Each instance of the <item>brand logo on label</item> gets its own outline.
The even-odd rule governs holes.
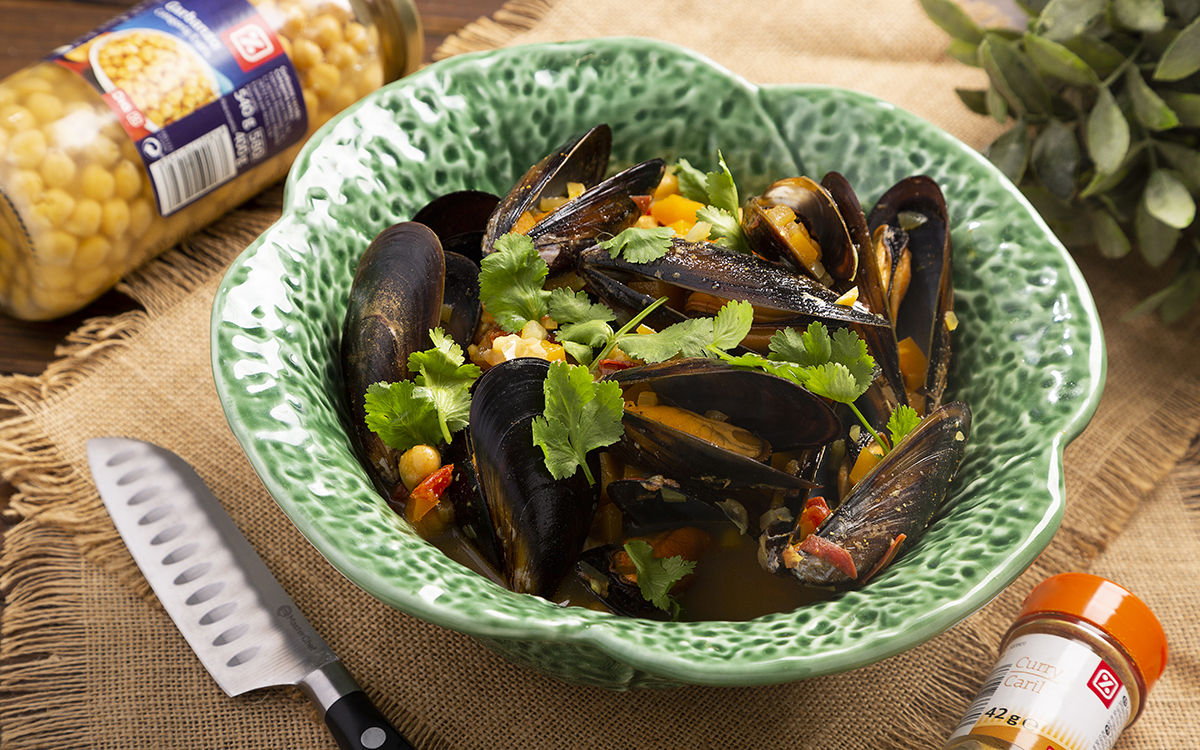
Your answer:
[[[1101,661],[1088,682],[1088,686],[1107,708],[1111,708],[1112,703],[1118,694],[1123,684],[1119,677],[1111,670],[1105,662]]]
[[[241,24],[230,29],[222,35],[242,71],[248,71],[264,61],[275,56],[280,50],[270,31],[259,23],[258,17],[254,17]]]

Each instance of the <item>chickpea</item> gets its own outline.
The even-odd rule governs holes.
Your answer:
[[[73,263],[74,268],[81,271],[89,270],[99,265],[111,250],[112,246],[110,242],[101,236],[90,236],[80,242]]]
[[[435,447],[427,445],[418,445],[403,453],[399,461],[398,466],[402,481],[407,489],[412,490],[428,476],[441,467],[441,456]]]
[[[124,158],[113,170],[115,195],[126,201],[134,200],[142,191],[142,169],[129,158]]]
[[[311,68],[315,65],[323,61],[323,53],[320,47],[314,42],[308,39],[300,38],[293,43],[293,62],[297,69],[303,71]]]
[[[84,237],[96,234],[100,228],[102,220],[102,206],[98,201],[91,199],[85,199],[77,202],[75,208],[70,217],[63,225],[64,229],[79,237]]]
[[[69,266],[73,260],[78,248],[78,240],[73,235],[61,230],[55,230],[44,235],[39,245],[40,250],[39,259],[52,266]],[[47,270],[43,268],[43,284],[49,285],[51,281]],[[60,288],[70,283],[69,279],[63,282],[60,278],[60,282],[51,288]]]
[[[55,150],[46,154],[41,164],[40,171],[46,185],[53,187],[63,188],[70,184],[76,173],[76,163],[69,155],[59,150]]]
[[[34,215],[44,221],[45,227],[55,227],[62,226],[74,212],[76,201],[71,195],[61,188],[52,188],[45,191],[42,201],[34,207]]]
[[[103,201],[113,196],[115,189],[115,179],[113,175],[101,166],[93,163],[86,166],[81,175],[81,185],[84,196],[97,201]]]
[[[342,26],[341,22],[327,11],[316,17],[306,31],[321,48],[328,50],[343,39]]]
[[[114,198],[104,201],[102,208],[101,228],[104,235],[115,240],[125,233],[130,224],[130,212],[128,203],[118,198]]]
[[[44,124],[52,123],[58,120],[63,114],[63,105],[61,100],[53,94],[45,91],[40,91],[32,94],[27,98],[26,105],[31,114],[40,122]]]
[[[38,129],[24,129],[11,136],[7,151],[6,160],[21,168],[32,169],[38,168],[46,154],[47,146],[45,135]]]

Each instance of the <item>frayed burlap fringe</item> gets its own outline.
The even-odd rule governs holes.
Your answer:
[[[87,615],[83,610],[79,584],[81,563],[75,544],[55,531],[26,522],[6,534],[1,588],[7,598],[0,636],[0,683],[4,689],[0,702],[0,733],[6,750],[22,750],[48,747],[82,747],[87,745],[87,665],[84,625]]]
[[[432,59],[437,61],[459,54],[494,49],[504,46],[518,35],[533,28],[550,10],[553,4],[548,0],[509,0],[491,17],[483,17],[464,27],[444,41],[432,54]]]

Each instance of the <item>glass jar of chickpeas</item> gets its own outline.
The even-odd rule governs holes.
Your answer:
[[[0,311],[28,321],[54,318],[79,309],[111,287],[124,274],[284,176],[305,139],[338,112],[377,88],[416,69],[423,56],[421,25],[412,0],[148,0],[50,56],[0,81]]]

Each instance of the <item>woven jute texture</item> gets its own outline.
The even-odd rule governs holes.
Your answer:
[[[292,527],[261,486],[225,425],[209,371],[208,316],[222,268],[279,214],[280,192],[276,187],[130,276],[120,287],[145,309],[90,323],[75,333],[43,376],[0,379],[0,394],[15,404],[0,424],[0,470],[18,490],[11,509],[21,520],[6,537],[0,579],[8,600],[0,634],[0,748],[332,748],[326,730],[296,690],[272,688],[229,699],[211,681],[151,595],[104,512],[87,472],[83,442],[96,434],[138,437],[174,450],[193,464],[313,623],[394,723],[422,750],[473,748],[938,748],[990,668],[1003,632],[1030,588],[1052,573],[1088,569],[1121,582],[1142,597],[1165,623],[1172,660],[1144,715],[1117,743],[1121,750],[1192,746],[1193,727],[1200,725],[1200,458],[1193,444],[1200,429],[1200,321],[1167,328],[1153,318],[1121,319],[1123,314],[1166,281],[1134,260],[1104,261],[1085,253],[1077,257],[1100,308],[1109,354],[1108,384],[1094,421],[1066,451],[1066,519],[1052,544],[1028,572],[980,612],[924,646],[852,673],[763,688],[698,688],[620,693],[565,685],[510,664],[470,639],[388,609],[338,576]],[[440,50],[437,56],[527,42],[615,34],[655,35],[693,47],[755,82],[822,82],[868,90],[925,116],[978,147],[997,133],[995,124],[964,112],[953,87],[982,86],[980,74],[943,56],[947,38],[923,17],[916,0],[801,0],[731,4],[725,0],[526,0],[469,27]]]

